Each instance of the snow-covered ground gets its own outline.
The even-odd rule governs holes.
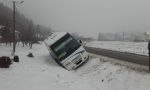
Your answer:
[[[124,52],[127,52],[139,54],[148,56],[148,50],[147,46],[148,48],[148,43],[146,42],[128,42],[124,41],[126,42],[116,41],[95,41],[87,43],[86,42],[86,46],[99,48],[113,50]]]
[[[81,67],[74,71],[68,71],[62,68],[55,63],[51,58],[48,51],[45,46],[44,44],[38,44],[34,45],[32,50],[31,51],[28,47],[24,47],[18,46],[17,47],[16,51],[20,58],[20,62],[18,63],[13,63],[8,69],[4,69],[0,68],[0,90],[149,90],[150,88],[150,74],[144,71],[133,70],[121,65],[117,64],[115,64],[106,60],[107,61],[103,60],[109,58],[94,57],[92,58],[86,63]],[[10,54],[11,48],[13,47],[2,45],[0,45],[0,55]],[[26,56],[28,52],[32,52],[34,56],[34,58],[30,58]]]

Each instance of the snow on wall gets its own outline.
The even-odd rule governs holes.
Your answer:
[[[113,50],[124,52],[137,53],[135,54],[147,55],[148,57],[148,50],[147,46],[148,48],[148,43],[146,42],[128,42],[114,41],[92,41],[94,42],[90,42],[86,43],[86,46],[99,48]]]

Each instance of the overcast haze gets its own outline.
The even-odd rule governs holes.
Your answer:
[[[141,31],[146,31],[150,30],[150,1],[148,0],[24,0],[25,2],[21,5],[17,6],[17,7],[21,13],[22,13],[26,16],[31,19],[37,24],[41,24],[50,27],[54,30],[62,31],[75,32],[81,33],[81,35],[93,37],[97,38],[98,34],[98,32],[121,32],[136,31],[134,32]]]

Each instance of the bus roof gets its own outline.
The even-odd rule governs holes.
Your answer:
[[[49,46],[53,44],[61,38],[67,34],[67,32],[54,32],[47,38],[46,38],[44,42],[48,45],[49,45]]]

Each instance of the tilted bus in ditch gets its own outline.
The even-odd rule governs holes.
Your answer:
[[[44,41],[50,53],[50,54],[55,61],[60,65],[66,69],[68,70],[72,70],[77,68],[78,67],[87,60],[89,56],[88,55],[86,51],[81,44],[82,43],[80,43],[72,36],[68,33],[66,32],[55,32],[53,33]]]

